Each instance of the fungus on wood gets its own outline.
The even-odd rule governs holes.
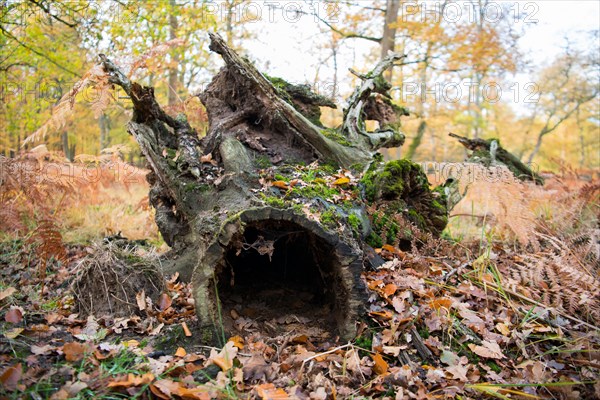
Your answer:
[[[366,300],[366,291],[360,274],[366,263],[373,265],[371,245],[396,244],[404,235],[397,222],[404,219],[403,229],[439,234],[447,222],[447,211],[443,191],[432,191],[422,170],[407,160],[384,163],[377,149],[401,146],[405,139],[400,129],[400,117],[408,112],[393,104],[388,93],[390,86],[382,77],[383,72],[402,57],[391,55],[378,63],[370,73],[360,76],[361,82],[348,100],[342,125],[338,129],[324,128],[319,119],[321,106],[336,107],[329,99],[314,93],[306,85],[295,85],[261,74],[251,62],[235,53],[218,34],[210,34],[210,49],[223,57],[225,65],[199,96],[207,111],[209,126],[207,134],[201,140],[183,115],[172,117],[165,113],[155,99],[153,89],[131,82],[107,57],[101,56],[101,62],[111,82],[121,86],[133,101],[134,114],[127,128],[138,143],[149,165],[150,201],[156,210],[156,222],[165,240],[172,249],[162,262],[166,273],[176,272],[193,283],[196,310],[205,341],[216,341],[222,328],[222,317],[231,314],[222,308],[228,297],[263,285],[284,288],[300,287],[297,298],[308,291],[309,304],[331,316],[332,333],[351,340]],[[348,170],[365,177],[349,196],[340,201],[341,191],[326,184],[325,177]],[[366,120],[379,121],[378,130],[366,131]],[[299,174],[303,183],[294,187],[292,178]],[[384,212],[388,221],[383,225],[378,212]]]

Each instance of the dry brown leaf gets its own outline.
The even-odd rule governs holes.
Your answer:
[[[63,345],[62,350],[64,354],[67,361],[74,362],[78,361],[84,358],[85,353],[88,348],[89,347],[84,344],[76,342],[71,342]]]
[[[181,387],[181,383],[173,381],[169,379],[162,379],[158,380],[150,385],[150,389],[154,395],[162,399],[171,399],[173,394],[177,392]]]
[[[210,400],[211,398],[210,394],[208,393],[206,388],[201,387],[191,388],[180,387],[174,394],[186,400]]]
[[[255,387],[257,393],[260,398],[264,400],[280,400],[289,399],[290,397],[287,392],[280,388],[276,388],[273,383],[265,383]]]
[[[145,290],[143,289],[138,293],[136,295],[136,300],[138,307],[140,311],[144,311],[146,308],[146,300]]]
[[[209,358],[209,361],[211,361],[216,365],[220,367],[222,371],[227,371],[233,367],[233,361],[237,355],[238,349],[233,342],[227,342],[223,349],[218,353],[213,349]]]
[[[12,295],[17,291],[16,289],[12,287],[9,287],[0,292],[0,301]]]
[[[388,365],[387,363],[379,353],[378,353],[371,355],[371,357],[375,364],[373,369],[376,374],[381,375],[387,373],[388,369]]]
[[[40,346],[34,345],[31,346],[30,351],[35,355],[44,355],[56,349],[56,347],[47,344],[47,345]]]
[[[188,327],[186,322],[185,321],[181,323],[182,328],[186,337],[190,337],[193,335]]]
[[[22,312],[19,309],[15,308],[10,308],[5,315],[5,321],[11,323],[18,323],[22,322],[23,318]]]
[[[130,372],[124,379],[118,380],[113,381],[108,383],[107,387],[124,388],[129,388],[129,387],[146,385],[152,382],[155,378],[152,373],[147,373],[140,376],[135,375]]]
[[[16,328],[12,329],[3,333],[4,337],[8,338],[9,339],[14,339],[20,335],[24,330],[23,328]]]
[[[501,359],[505,357],[501,350],[499,346],[496,342],[488,341],[483,340],[481,345],[470,344],[468,345],[471,350],[480,357],[496,359]]]
[[[10,391],[14,391],[17,387],[18,383],[22,376],[22,365],[23,364],[19,363],[6,369],[3,372],[0,376],[0,382],[6,390]]]
[[[166,293],[162,293],[160,297],[158,302],[158,306],[160,311],[163,312],[169,308],[172,304],[172,300],[170,296]]]

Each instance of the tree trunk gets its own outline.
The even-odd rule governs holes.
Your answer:
[[[191,279],[203,340],[215,341],[231,314],[221,307],[243,289],[269,286],[289,289],[301,286],[310,296],[314,308],[331,317],[331,330],[345,340],[352,338],[366,298],[361,272],[364,267],[382,262],[370,245],[380,247],[384,244],[401,245],[424,234],[439,234],[448,221],[444,191],[431,192],[422,169],[406,160],[382,163],[376,149],[401,145],[404,139],[398,119],[407,112],[391,103],[382,74],[399,56],[389,55],[368,74],[361,77],[362,82],[349,99],[342,126],[336,130],[323,128],[319,119],[321,106],[336,107],[331,101],[310,91],[308,86],[290,84],[278,78],[269,78],[257,71],[251,63],[234,52],[219,35],[210,34],[210,49],[222,56],[225,64],[200,97],[207,110],[210,128],[201,141],[184,117],[173,118],[165,113],[155,100],[153,89],[131,82],[103,55],[101,60],[111,82],[120,85],[133,100],[134,114],[128,128],[139,144],[150,168],[150,201],[156,210],[156,221],[165,241],[173,248],[163,264],[166,272],[178,272],[183,279]],[[372,133],[365,130],[365,120],[378,120],[380,128]],[[366,171],[360,185],[357,177]],[[303,296],[285,296],[297,300]]]

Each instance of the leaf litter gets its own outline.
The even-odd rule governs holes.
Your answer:
[[[35,392],[52,399],[122,396],[126,397],[200,399],[223,398],[299,399],[362,398],[411,399],[455,398],[460,399],[503,398],[577,399],[599,397],[600,347],[596,320],[541,304],[524,296],[526,286],[513,283],[510,290],[494,275],[495,269],[516,262],[515,249],[494,244],[485,259],[476,256],[478,243],[470,246],[434,239],[407,253],[391,246],[378,250],[386,262],[378,268],[364,272],[363,278],[369,290],[369,300],[355,341],[343,344],[305,317],[299,316],[292,310],[283,314],[269,314],[269,304],[244,304],[244,297],[232,300],[233,335],[222,348],[207,347],[194,335],[196,320],[191,286],[172,275],[152,289],[142,285],[129,300],[129,315],[95,314],[83,315],[76,306],[68,277],[75,275],[92,248],[71,249],[69,262],[54,266],[46,279],[47,299],[36,298],[37,282],[20,273],[2,292],[2,336],[0,340],[0,381],[5,397]],[[132,252],[140,263],[145,256]],[[5,268],[23,269],[16,263]]]

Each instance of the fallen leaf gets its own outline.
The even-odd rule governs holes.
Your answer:
[[[394,254],[395,252],[396,254],[396,248],[393,246],[388,244],[384,244],[381,249],[389,252]]]
[[[22,312],[19,309],[15,308],[10,308],[5,315],[5,321],[11,323],[18,323],[22,322],[23,318]]]
[[[188,327],[186,322],[185,321],[181,323],[182,328],[186,337],[190,337],[193,335]]]
[[[231,341],[239,350],[243,349],[244,345],[244,339],[240,336],[236,335],[228,339],[228,341]]]
[[[19,363],[10,367],[3,371],[3,372],[0,376],[0,382],[6,390],[10,391],[14,391],[17,387],[17,385],[22,376],[22,365],[23,364]]]
[[[57,349],[56,348],[48,344],[43,346],[32,345],[30,349],[31,353],[35,355],[43,355],[47,354],[53,350]]]
[[[140,311],[144,311],[146,308],[146,304],[145,297],[146,299],[145,290],[143,289],[138,293],[136,295],[136,300],[138,307]]]
[[[78,361],[84,358],[85,352],[89,346],[76,342],[70,342],[65,344],[64,343],[62,350],[64,354],[67,361],[74,362]]]
[[[183,357],[187,354],[186,350],[182,347],[178,347],[178,348],[175,353],[175,356],[179,357]]]
[[[379,353],[378,353],[371,355],[371,357],[375,364],[373,368],[373,370],[376,374],[380,375],[385,374],[388,370],[388,365],[387,363]]]
[[[150,336],[154,336],[158,335],[164,326],[164,323],[161,323],[153,329],[151,331],[149,334]],[[185,330],[184,331],[185,333]]]
[[[9,287],[0,292],[0,301],[14,294],[17,290],[13,287]]]
[[[430,306],[435,310],[438,310],[442,308],[447,309],[449,309],[452,304],[452,300],[448,298],[436,298],[430,302]]]
[[[255,387],[257,394],[264,400],[280,400],[289,399],[290,397],[287,392],[280,388],[276,388],[273,383],[265,383]]]
[[[385,297],[389,297],[395,293],[397,289],[397,286],[394,284],[386,284],[382,290],[382,291],[385,296]]]
[[[495,327],[496,327],[497,330],[505,336],[510,336],[510,332],[511,332],[507,325],[504,323],[497,323]]]
[[[338,185],[339,186],[347,184],[350,182],[350,179],[346,177],[336,179],[333,183],[334,185]]]
[[[481,345],[470,344],[468,345],[471,350],[480,357],[496,359],[501,359],[505,357],[501,350],[499,346],[496,342],[487,341],[483,340]]]
[[[112,387],[119,388],[117,387],[127,388],[135,386],[139,386],[146,385],[152,382],[155,378],[152,373],[147,373],[140,376],[129,373],[124,379],[118,380],[113,381],[108,383],[107,387]]]
[[[440,361],[450,366],[458,365],[460,361],[460,359],[458,355],[450,351],[446,350],[444,350],[441,355],[440,357]]]
[[[243,373],[243,379],[250,382],[261,381],[268,380],[268,377],[274,372],[273,367],[268,364],[262,355],[258,354],[253,354],[248,360],[244,362],[244,365],[242,369]]]
[[[288,189],[288,186],[286,182],[279,180],[280,181],[276,181],[272,182],[272,186],[282,189]]]
[[[237,355],[238,349],[233,342],[227,342],[223,349],[218,353],[213,349],[209,358],[214,364],[220,367],[222,371],[227,371],[233,367],[233,361]]]
[[[150,385],[150,389],[154,395],[162,399],[172,399],[172,394],[177,392],[181,387],[181,383],[173,381],[169,379],[162,379],[158,380]]]
[[[24,330],[23,328],[14,328],[10,330],[3,333],[4,336],[9,339],[14,339],[20,335]]]
[[[162,293],[160,297],[158,302],[158,306],[160,311],[164,311],[170,307],[172,303],[172,300],[170,296],[166,293]]]
[[[189,389],[190,388],[181,387],[173,394],[175,394],[183,399],[190,400],[210,400],[211,396],[210,395],[205,387],[197,387]]]

